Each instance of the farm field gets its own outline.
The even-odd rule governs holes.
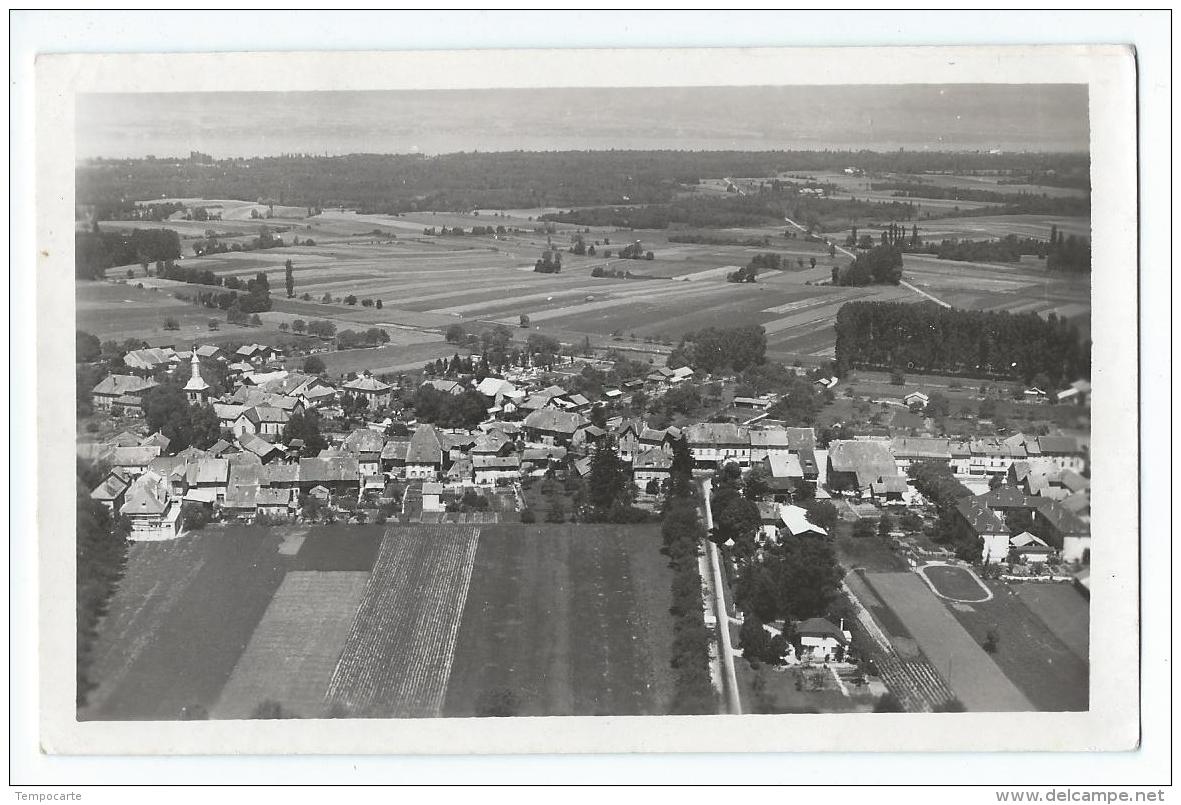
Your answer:
[[[916,575],[909,573],[866,573],[863,577],[870,588],[904,625],[919,647],[970,712],[1006,712],[1031,710],[1035,707],[943,604]]]
[[[283,536],[275,529],[218,526],[170,542],[138,543],[132,546],[125,575],[100,626],[91,678],[99,683],[78,715],[81,720],[171,720],[179,718],[184,708],[211,710],[284,576],[286,561],[277,551]]]
[[[344,713],[356,717],[416,717],[440,715],[448,684],[455,643],[474,566],[481,529],[468,526],[415,526],[388,529],[327,690],[327,699]]]
[[[1089,603],[1075,588],[1064,584],[1015,584],[1012,588],[1035,615],[1076,655],[1085,660],[1089,659]]]
[[[282,289],[284,261],[292,260],[296,299],[274,294],[274,311],[263,315],[264,327],[232,329],[224,321],[217,337],[259,341],[297,318],[333,320],[340,329],[385,328],[399,345],[416,345],[393,356],[377,351],[337,359],[343,371],[399,371],[446,354],[439,336],[454,322],[470,322],[473,330],[494,322],[516,328],[521,315],[529,316],[534,329],[572,343],[589,336],[600,347],[620,336],[674,343],[691,330],[741,321],[765,326],[770,356],[782,360],[820,361],[832,357],[835,338],[831,324],[842,303],[854,299],[923,301],[925,297],[906,287],[837,288],[809,283],[828,282],[832,267],[850,262],[842,253],[831,259],[823,244],[783,236],[783,225],[699,231],[703,234],[740,240],[769,240],[769,246],[712,245],[669,242],[679,230],[623,230],[597,226],[583,237],[598,242],[596,257],[564,253],[561,274],[541,275],[531,269],[548,241],[523,214],[409,213],[401,216],[365,215],[343,210],[327,210],[317,216],[216,222],[225,228],[267,224],[291,236],[316,237],[316,245],[186,257],[182,265],[244,278],[265,271],[273,289]],[[1003,264],[954,262],[923,255],[905,256],[905,281],[922,291],[957,307],[1057,314],[1077,321],[1085,336],[1089,329],[1090,292],[1086,278],[1048,277],[1038,263]],[[172,335],[177,342],[208,338],[207,319],[225,316],[166,298],[120,295],[129,286],[117,286],[108,299],[86,297],[80,290],[80,326],[106,330],[99,337],[163,337],[162,317],[176,314],[183,330]],[[1009,233],[1047,237],[1052,224],[1067,234],[1088,232],[1088,219],[1056,216],[986,216],[971,218],[932,218],[919,221],[923,237],[999,237]],[[789,268],[763,272],[755,286],[725,283],[725,276],[761,252],[777,252]],[[499,237],[422,235],[424,227],[496,225],[522,229]],[[636,239],[655,253],[655,260],[626,260],[602,255]],[[630,272],[645,279],[592,278],[594,266]],[[559,224],[551,238],[556,247],[565,249],[576,227]],[[383,300],[383,308],[344,305],[338,301],[347,295]],[[179,283],[139,277],[143,270],[135,265],[136,280],[184,294]],[[131,308],[122,297],[141,304],[126,316],[111,315]],[[123,277],[126,268],[115,268],[109,275]],[[828,234],[839,244],[845,232]],[[141,222],[107,222],[111,227]],[[330,293],[333,304],[320,303]]]
[[[945,602],[949,611],[975,641],[982,643],[991,629],[997,636],[997,651],[990,656],[1005,674],[1040,711],[1083,711],[1089,707],[1089,668],[1087,655],[1081,656],[1063,641],[1026,603],[1026,596],[1019,592],[1030,584],[1009,585],[991,581],[986,583],[995,595],[992,599],[983,603],[961,604]],[[1078,618],[1076,607],[1068,610],[1065,601],[1057,600],[1058,608]],[[1064,587],[1064,592],[1080,597],[1076,591]],[[1041,609],[1046,610],[1053,606],[1043,604]]]
[[[481,711],[491,697],[509,700],[518,715],[665,714],[672,695],[669,651],[672,640],[672,619],[668,613],[671,573],[661,553],[658,526],[545,525],[529,526],[515,524],[482,527],[474,574],[457,642],[443,713],[448,716],[472,716]]]
[[[278,703],[285,712],[303,717],[322,717],[329,714],[324,696],[370,576],[364,571],[341,572],[293,571],[287,573],[234,669],[211,713],[211,718],[248,719],[259,705],[268,701]]]

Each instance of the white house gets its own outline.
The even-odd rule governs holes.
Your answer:
[[[446,510],[441,500],[443,489],[443,484],[436,482],[428,482],[423,485],[422,492],[422,506],[424,512],[442,512]]]
[[[812,618],[798,624],[797,631],[800,637],[801,651],[800,659],[827,662],[844,658],[844,653],[852,639],[851,633],[843,628],[843,620],[840,628],[823,618]]]

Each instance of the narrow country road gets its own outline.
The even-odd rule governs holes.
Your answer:
[[[733,650],[730,637],[729,623],[730,618],[726,603],[717,545],[707,539],[706,544],[713,583],[714,603],[719,641],[719,650],[723,666],[723,686],[729,714],[742,715],[742,709],[735,671]],[[703,496],[707,530],[712,530],[713,524],[710,500],[711,479],[703,479],[700,485]]]
[[[945,308],[951,308],[951,305],[927,292],[922,290],[911,284],[905,281],[899,281],[900,285],[932,301]],[[831,247],[842,254],[855,259],[856,255],[847,249],[833,242],[826,237],[824,239],[825,244]],[[784,221],[803,232],[807,233],[807,230],[802,226],[789,218],[785,217]]]

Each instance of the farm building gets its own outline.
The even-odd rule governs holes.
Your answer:
[[[136,479],[126,491],[124,501],[118,512],[130,521],[131,531],[128,538],[133,541],[150,541],[174,539],[179,533],[180,501],[174,497],[169,482],[156,472],[145,472]]]
[[[584,417],[576,413],[544,408],[531,413],[524,419],[524,429],[525,437],[528,441],[550,445],[568,446],[572,443],[575,432],[589,424]]]
[[[873,482],[899,474],[889,443],[879,441],[839,440],[829,444],[827,478],[829,488],[835,491],[868,492]]]
[[[808,536],[827,537],[827,531],[823,528],[814,524],[808,519],[807,512],[803,507],[792,505],[782,505],[778,507],[779,517],[783,524],[785,530],[791,537],[804,537]]]
[[[438,432],[433,425],[420,425],[415,431],[408,445],[405,460],[405,477],[409,479],[433,480],[439,477],[444,469],[444,452]]]
[[[441,512],[446,509],[441,499],[443,491],[443,484],[436,482],[426,482],[422,488],[422,507],[424,512]]]
[[[958,517],[956,526],[962,537],[977,538],[981,541],[981,557],[984,564],[998,563],[1006,560],[1009,553],[1009,530],[1003,519],[978,497],[962,499],[956,506]]]
[[[309,490],[316,486],[323,486],[334,493],[339,493],[358,490],[360,481],[360,472],[356,458],[350,455],[324,458],[320,457],[299,459],[299,488]]]
[[[788,455],[791,450],[788,435],[783,428],[776,428],[756,429],[752,428],[749,433],[750,445],[750,461],[753,465],[766,459],[769,454]]]
[[[946,464],[950,464],[951,458],[950,442],[946,439],[914,437],[899,437],[892,440],[890,448],[899,469],[905,471],[914,463],[924,461],[935,461]]]
[[[90,494],[91,499],[100,502],[112,513],[118,512],[124,501],[125,493],[131,485],[131,480],[129,476],[118,470],[111,470],[104,479]]]
[[[159,385],[153,380],[132,375],[121,375],[113,374],[107,376],[92,389],[92,401],[96,410],[110,410],[118,406],[126,407],[128,403],[118,401],[130,399],[134,401],[133,406],[139,408],[142,404],[142,398],[147,392]]]
[[[514,479],[519,477],[521,468],[521,457],[513,452],[506,455],[484,453],[471,455],[472,480],[478,484],[492,484],[501,479]]]
[[[672,461],[672,456],[670,452],[657,448],[651,448],[636,456],[632,466],[634,483],[641,490],[646,490],[650,482],[655,481],[658,486],[667,482],[671,475]]]
[[[696,467],[701,468],[715,469],[729,462],[734,462],[741,466],[749,466],[751,453],[749,431],[731,423],[702,423],[688,426],[685,431],[687,442]]]

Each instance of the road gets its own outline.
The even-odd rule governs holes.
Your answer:
[[[723,670],[723,685],[727,706],[727,713],[741,716],[742,710],[734,663],[734,654],[730,637],[729,621],[730,617],[726,602],[717,546],[707,538],[706,543],[711,572],[715,611]],[[712,530],[713,524],[710,502],[711,479],[703,479],[700,485],[704,502],[707,530]]]
[[[911,284],[905,281],[899,281],[900,285],[932,301],[945,308],[951,308],[951,305],[927,292],[922,290]],[[827,238],[824,238],[824,243],[842,254],[855,259],[856,255],[847,249],[833,242]],[[798,229],[802,232],[807,233],[807,229],[789,218],[785,217],[785,222]]]

